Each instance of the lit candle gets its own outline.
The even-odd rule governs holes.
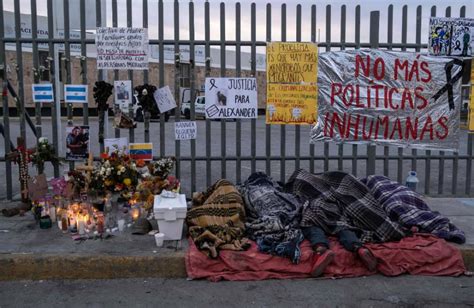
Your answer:
[[[78,216],[77,221],[77,223],[78,227],[77,225],[78,232],[80,235],[84,235],[85,233],[85,222],[84,218],[86,218],[83,216]]]
[[[140,212],[139,208],[136,207],[132,209],[132,215],[133,221],[135,221],[139,218]]]

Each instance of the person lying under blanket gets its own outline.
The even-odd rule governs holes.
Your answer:
[[[197,247],[211,258],[217,258],[220,250],[245,250],[249,248],[250,244],[244,236],[245,226],[244,227],[245,211],[242,198],[240,194],[232,183],[226,180],[219,180],[204,193],[196,193],[193,197],[193,207],[188,211],[186,219],[190,235]]]
[[[327,251],[329,245],[325,234],[337,236],[344,248],[357,254],[370,270],[374,270],[377,262],[368,249],[362,245],[367,242],[377,242],[398,241],[410,232],[391,220],[363,183],[352,175],[340,171],[317,174],[312,174],[304,170],[296,170],[284,187],[285,192],[298,196],[304,204],[301,222],[301,227],[305,236],[311,243],[317,253],[326,254],[330,264],[333,253]]]

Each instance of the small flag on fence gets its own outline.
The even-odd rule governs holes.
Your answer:
[[[64,94],[65,102],[68,103],[87,103],[88,95],[88,89],[87,85],[65,85],[64,88]]]
[[[32,87],[33,98],[33,102],[37,103],[41,103],[44,102],[49,103],[54,102],[53,89],[52,84],[33,84]]]
[[[129,146],[129,154],[131,158],[136,160],[140,159],[147,160],[152,160],[153,158],[153,143],[130,143]]]

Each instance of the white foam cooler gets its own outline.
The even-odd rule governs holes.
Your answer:
[[[165,234],[164,240],[181,240],[184,220],[186,217],[187,208],[185,194],[178,194],[173,198],[168,197],[164,197],[161,195],[155,195],[153,211],[154,211],[154,216],[158,223],[159,231]]]

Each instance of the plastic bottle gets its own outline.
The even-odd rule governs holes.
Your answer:
[[[410,171],[408,176],[406,179],[406,186],[412,190],[416,192],[417,190],[417,185],[419,181],[417,177],[417,175],[416,171]]]

